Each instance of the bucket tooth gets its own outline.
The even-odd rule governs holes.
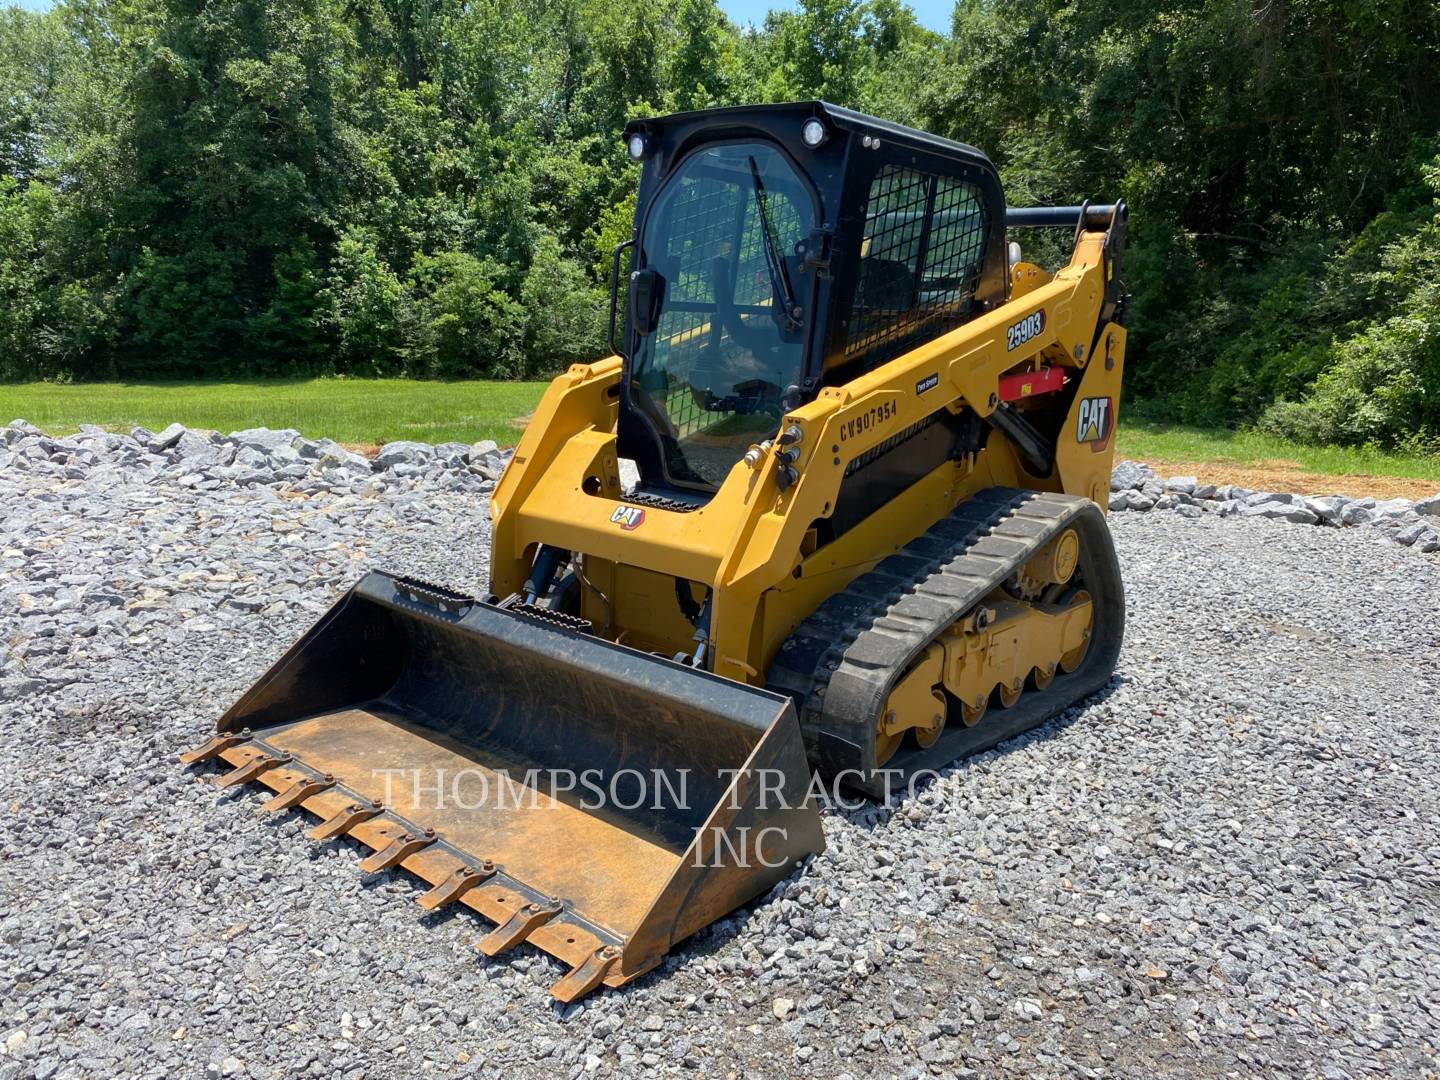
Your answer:
[[[515,912],[505,923],[492,931],[477,944],[477,948],[487,956],[497,956],[522,942],[537,928],[561,913],[564,904],[556,901],[545,903],[528,903]]]
[[[252,781],[266,771],[289,763],[294,759],[289,755],[278,755],[261,752],[248,761],[217,778],[216,783],[218,787],[228,787]]]
[[[310,830],[308,835],[314,840],[324,840],[346,835],[356,826],[384,812],[384,805],[352,803]]]
[[[179,761],[186,766],[206,761],[218,756],[226,750],[250,740],[252,734],[247,730],[242,732],[230,732],[218,734],[212,737],[199,747],[179,755]]]
[[[336,782],[332,774],[326,774],[319,779],[304,777],[299,778],[289,787],[265,803],[263,807],[266,811],[275,812],[287,810],[303,802],[314,795],[334,787]]]
[[[551,987],[551,995],[561,1002],[568,1004],[588,994],[597,988],[614,965],[621,958],[621,949],[612,945],[606,945],[598,949]]]
[[[383,871],[395,866],[411,855],[435,843],[437,836],[434,829],[426,829],[419,835],[407,831],[396,837],[385,847],[372,853],[358,864],[361,871],[367,873]]]
[[[464,894],[493,876],[498,870],[494,863],[487,860],[478,867],[467,864],[458,867],[451,875],[418,898],[416,902],[427,911],[435,911],[461,898]]]

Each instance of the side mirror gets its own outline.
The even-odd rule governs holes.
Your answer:
[[[833,229],[822,226],[818,226],[811,229],[808,236],[797,249],[797,253],[803,257],[800,272],[817,271],[819,277],[826,278],[830,276],[831,264]]]
[[[631,325],[640,336],[650,336],[657,328],[663,302],[666,282],[663,276],[655,268],[646,268],[632,272],[630,279],[629,302],[629,315]]]

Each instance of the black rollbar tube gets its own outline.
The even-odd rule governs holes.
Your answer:
[[[1011,228],[1041,228],[1050,227],[1076,229],[1083,222],[1085,229],[1098,230],[1108,228],[1116,214],[1117,204],[1086,204],[1082,206],[1006,208],[1006,227]],[[1119,204],[1122,224],[1126,215],[1123,203]]]

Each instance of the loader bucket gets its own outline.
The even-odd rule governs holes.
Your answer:
[[[409,579],[373,572],[360,581],[219,720],[217,735],[181,761],[221,760],[233,767],[217,783],[257,782],[277,793],[266,805],[273,810],[304,809],[321,819],[311,834],[320,840],[347,835],[373,850],[359,865],[368,872],[401,866],[433,886],[418,901],[427,910],[462,904],[498,924],[477,946],[491,956],[527,940],[570,965],[551,993],[568,1002],[603,984],[617,987],[656,965],[671,946],[771,887],[824,843],[798,723],[790,700],[652,656],[540,619]]]

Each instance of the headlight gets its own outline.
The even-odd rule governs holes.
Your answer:
[[[627,153],[632,160],[639,161],[645,157],[648,149],[648,143],[643,133],[637,132],[630,136],[627,145]]]
[[[803,143],[810,149],[818,148],[828,138],[828,132],[823,122],[817,118],[812,117],[806,120],[802,126],[801,134]]]

